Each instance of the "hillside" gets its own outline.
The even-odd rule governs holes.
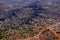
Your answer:
[[[0,0],[0,40],[25,40],[23,39],[29,40],[59,40],[60,36],[60,6],[60,0],[32,0],[34,1],[30,0]],[[43,32],[44,32],[43,27],[45,29],[47,28],[51,31],[44,33]],[[35,39],[34,35],[35,37],[37,35],[43,30],[42,34],[43,33],[42,35],[41,33],[41,35],[36,38],[38,39]],[[56,35],[59,35],[59,36],[57,36],[56,36],[55,32],[56,33],[58,34]],[[56,25],[54,26],[50,27],[52,26],[50,25]],[[51,36],[53,38],[49,39]],[[58,39],[56,39],[54,38],[58,37]],[[49,37],[48,39],[45,38]],[[29,39],[25,39],[28,38],[29,37]],[[55,35],[52,34],[54,33]],[[50,30],[51,29],[53,30]]]

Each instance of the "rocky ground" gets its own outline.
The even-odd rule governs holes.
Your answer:
[[[60,0],[32,0],[34,1],[30,0],[0,0],[0,40],[60,40],[60,35],[59,37],[60,33]],[[46,29],[47,27],[48,29],[49,30]],[[38,35],[39,34],[39,36],[35,36]],[[54,25],[56,26],[53,26]],[[45,29],[47,30],[44,30]]]

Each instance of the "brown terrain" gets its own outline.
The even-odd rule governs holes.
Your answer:
[[[60,40],[60,0],[32,0],[34,1],[30,0],[0,0],[0,40]]]
[[[47,26],[43,27],[41,31],[36,35],[33,37],[25,39],[25,40],[43,40],[45,38],[41,39],[41,37],[39,37],[44,34],[44,32],[42,31],[46,30],[51,31],[53,34],[54,35],[59,39],[56,40],[60,40],[60,36],[56,33],[57,32],[53,30],[54,28],[53,27],[59,24],[60,24],[60,23],[57,23],[51,26]],[[48,39],[51,40],[55,40],[53,39]],[[48,35],[51,34],[50,32]],[[47,40],[46,38],[45,40]],[[43,33],[43,34],[42,34],[42,33]]]

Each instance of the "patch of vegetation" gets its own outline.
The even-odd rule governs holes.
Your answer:
[[[18,16],[16,14],[20,12],[21,12],[21,10],[17,8],[18,9],[13,9],[9,11],[8,12],[8,18],[11,19],[13,15],[14,16]]]
[[[0,35],[0,40],[4,37]]]
[[[33,31],[29,31],[30,36],[34,36],[36,33],[36,32],[32,30]]]
[[[9,14],[13,16],[16,16],[17,13],[20,12],[20,9],[14,9],[10,11],[9,10]]]
[[[7,40],[7,34],[5,32],[7,31],[3,30],[0,29],[0,40],[3,40],[1,39],[6,38]]]
[[[0,18],[0,21],[4,21],[6,19],[4,18]]]
[[[5,30],[0,29],[0,32],[5,32]]]
[[[0,40],[4,38],[6,38],[6,36],[0,35]]]
[[[31,19],[33,18],[28,17],[30,18],[22,18],[21,21],[22,24],[32,24],[28,22],[33,20]]]
[[[45,33],[50,31],[51,30],[47,29],[42,32],[43,33]]]
[[[18,27],[11,27],[12,30],[16,29],[17,30],[20,28]]]
[[[0,34],[0,40],[4,38],[6,38],[8,37],[4,34]]]
[[[25,36],[29,37],[27,36],[31,37],[35,35],[36,33],[36,32],[32,30],[34,29],[27,29],[29,30],[25,29],[20,29],[19,32],[20,33],[22,37],[27,37]]]

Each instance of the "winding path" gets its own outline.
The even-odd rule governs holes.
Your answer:
[[[60,22],[53,25],[49,26],[47,26],[43,27],[41,31],[39,33],[33,37],[29,37],[23,40],[33,40],[33,38],[39,39],[39,37],[44,30],[48,29],[52,31],[59,39],[57,40],[60,40],[60,36],[56,33],[57,32],[53,30],[53,27],[59,25],[60,23]]]

